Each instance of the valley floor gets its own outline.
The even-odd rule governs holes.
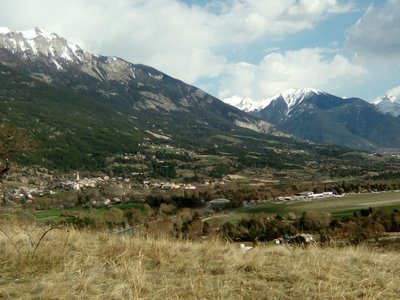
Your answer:
[[[238,244],[222,242],[218,240],[203,242],[179,241],[163,237],[156,238],[147,236],[119,237],[107,232],[80,231],[70,228],[48,228],[22,224],[0,223],[0,299],[397,299],[400,292],[400,264],[400,253],[383,250],[379,251],[361,247],[346,247],[342,248],[330,247],[287,248],[283,246],[260,245],[251,251],[245,252],[240,250]]]

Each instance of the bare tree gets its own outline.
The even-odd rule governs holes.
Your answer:
[[[10,170],[10,159],[11,155],[17,152],[30,151],[34,148],[33,144],[31,140],[23,130],[10,126],[6,124],[0,124],[0,203],[4,203],[4,199],[3,188],[2,184],[6,173]]]

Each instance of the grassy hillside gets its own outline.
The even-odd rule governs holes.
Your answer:
[[[190,110],[186,110],[170,112],[156,109],[133,109],[132,106],[142,98],[134,91],[126,100],[124,95],[110,99],[93,91],[77,90],[62,86],[53,85],[42,82],[0,64],[0,113],[1,121],[26,130],[38,144],[38,151],[33,155],[26,157],[22,163],[34,163],[66,171],[79,169],[102,170],[106,166],[105,158],[122,153],[134,153],[148,149],[143,144],[158,144],[169,143],[190,150],[216,152],[215,147],[221,147],[220,151],[234,155],[243,156],[249,151],[261,152],[260,165],[277,165],[281,167],[289,163],[295,163],[293,159],[284,160],[288,155],[277,154],[270,150],[263,152],[271,137],[279,148],[303,148],[302,144],[297,145],[295,140],[272,137],[234,126],[234,119],[245,114],[233,108],[227,108],[226,105],[209,96],[206,100],[196,99]],[[184,96],[171,93],[173,81],[162,87],[171,99],[179,99]],[[168,139],[155,138],[149,131],[160,134]],[[246,141],[254,135],[263,139],[259,141]],[[228,142],[220,136],[233,139],[235,142]],[[243,142],[249,148],[244,151]],[[239,134],[238,138],[231,137]],[[190,90],[197,90],[191,86]],[[184,85],[178,82],[178,86]]]
[[[0,298],[8,299],[226,299],[396,299],[400,293],[399,253],[376,251],[362,247],[330,248],[311,247],[307,248],[290,248],[268,245],[261,245],[249,252],[242,252],[237,244],[226,243],[219,241],[197,242],[181,241],[159,238],[137,236],[133,237],[117,237],[107,232],[78,231],[71,228],[54,229],[45,234],[48,228],[21,224],[0,223],[0,254],[2,258],[0,265]]]
[[[83,166],[94,169],[101,168],[104,164],[104,158],[114,153],[133,152],[138,149],[138,143],[143,142],[143,133],[136,129],[134,121],[121,121],[121,116],[115,111],[108,109],[106,105],[88,98],[84,97],[76,92],[48,85],[15,72],[0,65],[0,110],[1,122],[7,122],[16,127],[25,129],[37,143],[39,151],[29,158],[29,162],[33,161],[49,167],[65,170],[81,168]]]

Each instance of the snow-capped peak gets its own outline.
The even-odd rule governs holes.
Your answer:
[[[57,34],[48,32],[41,28],[37,27],[33,28],[35,29],[31,29],[26,31],[20,31],[20,32],[26,40],[27,39],[32,40],[38,37],[39,36],[43,36],[46,40],[50,41],[59,37]]]
[[[385,95],[380,97],[376,98],[372,103],[376,105],[377,109],[383,113],[387,113],[392,115],[396,117],[400,116],[400,86],[387,91]]]
[[[305,99],[313,95],[325,94],[321,91],[316,89],[311,88],[307,88],[299,89],[292,88],[282,92],[282,93],[275,96],[270,99],[270,102],[279,98],[282,98],[285,102],[286,103],[288,108],[288,112],[290,112],[293,107],[299,104]]]
[[[375,99],[372,103],[376,104],[376,105],[381,103],[384,102],[389,102],[393,103],[396,102],[400,102],[400,99],[397,97],[393,95],[385,95],[380,97],[379,97]]]
[[[5,27],[0,27],[0,34],[6,34],[10,32],[11,30],[9,28]]]
[[[233,96],[234,97],[224,99],[223,101],[228,104],[246,112],[248,112],[256,110],[260,105],[261,104],[257,102],[253,99],[248,97],[241,97],[237,95]]]
[[[23,53],[25,57],[32,57],[42,55],[51,59],[57,67],[58,69],[62,69],[61,64],[64,62],[82,61],[84,57],[84,51],[75,45],[58,36],[57,34],[48,32],[40,28],[36,27],[32,29],[24,31],[13,31],[4,27],[0,27],[0,47],[6,48],[13,53]]]
[[[223,100],[226,103],[236,107],[246,112],[257,112],[262,110],[266,107],[273,101],[279,99],[283,99],[287,105],[289,113],[294,106],[300,103],[305,99],[312,95],[326,94],[318,89],[308,88],[299,89],[292,88],[284,91],[281,93],[272,97],[259,101],[257,101],[251,98],[247,97],[234,96]]]
[[[11,62],[23,64],[25,61],[30,62],[34,61],[37,64],[41,64],[47,67],[54,68],[60,72],[66,71],[70,68],[78,68],[83,72],[99,80],[104,81],[110,80],[127,82],[135,78],[135,66],[119,58],[98,56],[85,51],[78,46],[68,41],[64,38],[55,33],[50,33],[43,29],[36,27],[32,29],[24,31],[14,31],[4,27],[0,27],[0,49],[5,49],[9,53],[5,53],[5,58]],[[163,77],[157,74],[152,76],[160,81]]]

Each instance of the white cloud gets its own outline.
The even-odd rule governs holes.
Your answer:
[[[187,5],[181,0],[73,0],[65,1],[43,0],[2,0],[0,4],[0,20],[7,26],[19,30],[40,26],[50,31],[54,31],[91,51],[101,54],[119,56],[132,62],[148,64],[183,80],[193,83],[201,77],[217,77],[226,67],[229,59],[222,53],[221,48],[227,48],[270,37],[277,37],[311,28],[320,20],[331,14],[348,12],[352,7],[337,0],[282,0],[278,1],[256,0],[230,0],[224,1],[212,0],[204,7]]]
[[[345,13],[353,10],[353,5],[348,0],[346,4],[342,4],[335,0],[282,0],[278,1],[256,0],[228,0],[224,2],[222,0],[220,3],[222,13],[216,18],[212,24],[212,28],[219,31],[224,43],[243,43],[255,40],[265,36],[272,37],[280,36],[313,28],[316,22],[321,20],[332,14]]]
[[[391,89],[386,92],[386,96],[389,96],[395,98],[400,99],[400,86],[396,86],[398,87],[395,87]]]
[[[226,69],[222,76],[221,81],[220,98],[226,98],[234,95],[247,96],[259,100],[275,95],[288,88],[296,88],[311,87],[332,92],[349,84],[349,79],[362,76],[366,74],[367,70],[363,67],[352,62],[343,56],[338,54],[332,56],[331,50],[318,48],[307,48],[295,51],[289,51],[282,53],[273,53],[266,55],[262,61],[257,65],[242,63],[231,65]],[[351,84],[355,84],[352,80]]]
[[[255,82],[257,81],[258,66],[248,63],[243,62],[235,64],[229,65],[224,72],[220,80],[220,86],[219,97],[224,98],[231,97],[235,95],[253,97],[254,93],[255,86]]]
[[[382,7],[375,7],[372,5],[367,9],[365,13],[350,30],[346,40],[346,44],[349,49],[362,56],[372,56],[386,58],[400,58],[400,0],[388,0],[386,4]]]

